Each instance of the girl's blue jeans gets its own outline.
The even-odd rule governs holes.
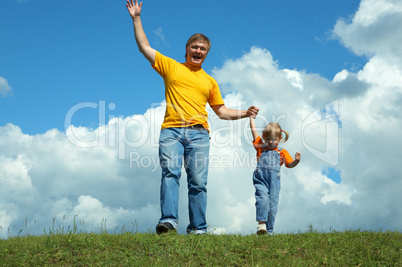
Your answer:
[[[266,150],[262,152],[261,156],[257,165],[257,167],[253,174],[253,183],[255,187],[256,209],[256,220],[259,221],[266,222],[266,227],[268,232],[273,232],[273,229],[279,201],[280,183],[280,157],[277,151]]]

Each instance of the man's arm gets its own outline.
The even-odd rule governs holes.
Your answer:
[[[212,105],[211,107],[220,119],[229,120],[234,120],[241,119],[243,118],[252,116],[254,119],[257,115],[259,110],[258,108],[254,106],[250,106],[247,110],[235,110],[227,108],[225,105]]]
[[[142,8],[142,1],[139,5],[137,0],[133,4],[133,0],[127,0],[127,2],[126,6],[132,19],[133,19],[133,23],[135,39],[140,52],[141,52],[148,61],[149,61],[153,66],[155,62],[156,50],[151,47],[146,36],[142,26],[142,23],[140,17],[141,12]]]

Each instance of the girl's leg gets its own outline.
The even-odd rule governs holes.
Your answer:
[[[270,194],[269,199],[270,197],[270,205],[268,215],[268,219],[266,224],[268,233],[272,233],[275,221],[275,219],[277,212],[279,199],[280,185],[280,172],[277,170],[271,170],[270,172],[270,176],[271,178],[269,182]]]
[[[253,176],[253,183],[256,191],[255,192],[256,204],[255,202],[256,210],[256,220],[259,222],[267,222],[268,220],[268,215],[270,206],[269,203],[269,184],[265,178],[264,180],[264,171],[258,168],[254,171]]]

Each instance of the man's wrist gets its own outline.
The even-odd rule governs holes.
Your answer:
[[[243,110],[242,114],[242,118],[245,118],[250,116],[248,110]]]

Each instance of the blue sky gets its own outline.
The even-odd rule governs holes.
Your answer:
[[[32,134],[43,133],[52,128],[64,130],[64,117],[71,107],[81,102],[100,102],[115,103],[116,109],[109,114],[128,116],[146,110],[152,103],[162,101],[164,97],[162,80],[138,52],[134,42],[132,24],[123,1],[99,1],[95,4],[88,1],[28,1],[7,0],[0,2],[0,35],[2,40],[0,44],[0,75],[6,79],[12,88],[12,96],[0,99],[0,125],[11,123],[18,125],[26,133]],[[213,47],[203,67],[209,74],[213,68],[222,66],[225,60],[240,57],[254,46],[268,49],[281,68],[304,70],[309,73],[316,73],[330,79],[341,69],[357,71],[367,59],[355,55],[332,37],[332,28],[337,19],[350,17],[358,8],[359,1],[352,0],[308,1],[304,2],[294,1],[206,1],[195,3],[184,1],[163,2],[159,1],[143,1],[143,23],[150,42],[159,51],[179,61],[183,61],[185,41],[194,32],[202,32],[211,38]],[[74,125],[95,127],[99,124],[96,110],[85,110],[74,116]]]
[[[193,33],[200,32],[210,37],[213,46],[202,67],[217,80],[228,108],[244,109],[254,104],[261,109],[256,122],[259,131],[270,121],[276,121],[291,134],[289,140],[281,145],[292,155],[301,152],[301,163],[294,169],[282,168],[280,201],[274,232],[279,233],[297,233],[313,227],[321,231],[353,229],[368,230],[402,230],[400,156],[402,145],[399,134],[402,121],[402,29],[402,2],[397,0],[220,1],[180,2],[145,1],[143,5],[142,22],[151,45],[160,52],[179,61],[183,61],[186,41]],[[98,231],[105,219],[111,231],[135,224],[136,230],[153,232],[160,215],[159,200],[160,169],[158,162],[158,139],[165,108],[163,81],[139,52],[134,40],[132,23],[123,1],[97,1],[1,0],[0,5],[0,238],[17,235],[19,230],[33,234],[41,234],[53,224],[67,229],[76,220],[88,231]],[[255,197],[251,179],[255,166],[255,154],[249,129],[249,120],[221,121],[208,106],[211,134],[207,219],[210,233],[255,234]],[[188,222],[185,172],[181,180],[179,211],[179,233],[184,233]]]

